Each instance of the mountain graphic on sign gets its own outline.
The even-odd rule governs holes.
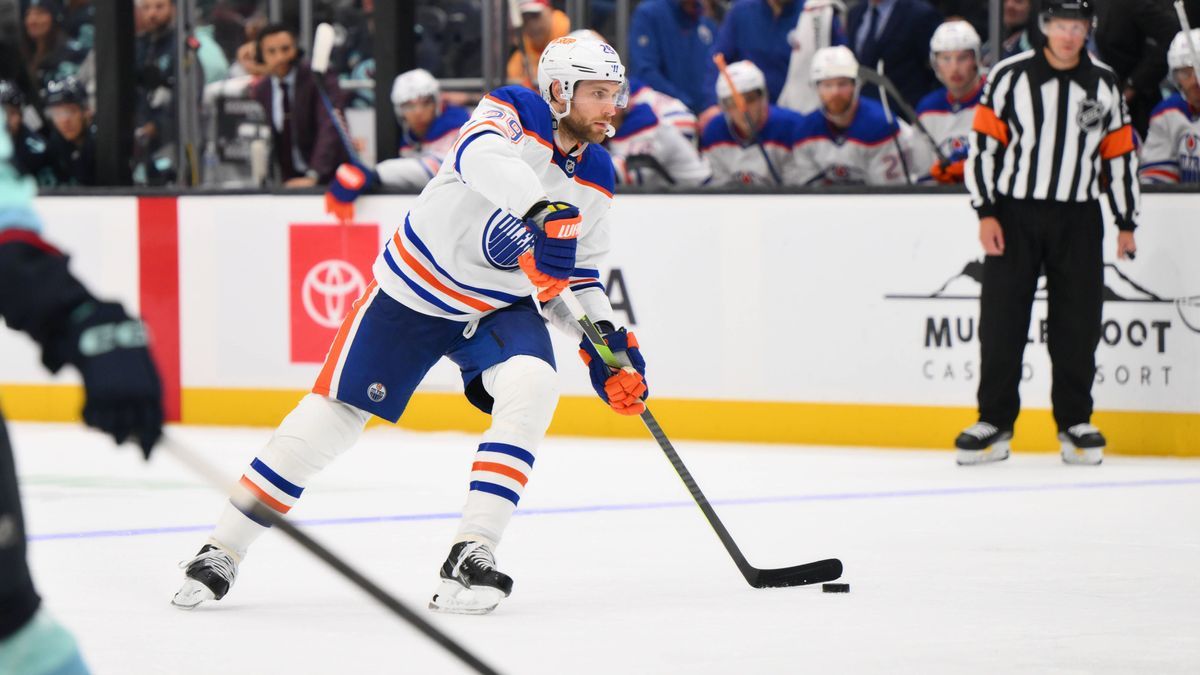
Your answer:
[[[983,276],[983,260],[970,260],[957,274],[947,279],[938,289],[927,295],[909,294],[888,295],[889,298],[922,299],[979,299]],[[1172,298],[1165,298],[1149,290],[1122,272],[1115,264],[1106,263],[1104,267],[1104,280],[1103,301],[1108,302],[1172,302]],[[1039,279],[1035,298],[1041,300],[1046,299],[1046,279],[1043,274]]]

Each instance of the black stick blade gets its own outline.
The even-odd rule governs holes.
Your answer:
[[[842,575],[843,569],[842,562],[838,559],[828,559],[786,568],[757,570],[752,579],[748,578],[749,584],[756,588],[772,588],[808,585],[836,580]]]

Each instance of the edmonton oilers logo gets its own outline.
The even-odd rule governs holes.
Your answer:
[[[522,220],[505,212],[501,209],[497,209],[490,216],[483,232],[482,246],[485,259],[495,268],[503,270],[512,270],[518,267],[517,258],[532,244],[533,234],[527,231]]]
[[[370,385],[367,390],[367,394],[371,401],[378,403],[382,401],[386,396],[386,388],[382,383],[376,382]]]

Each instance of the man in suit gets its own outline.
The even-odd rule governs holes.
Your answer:
[[[929,64],[928,46],[933,33],[942,22],[942,16],[925,0],[868,0],[850,9],[848,20],[848,35],[858,61],[867,68],[875,68],[879,61],[884,61],[884,71],[910,105],[916,105],[924,94],[939,86]],[[880,94],[874,86],[863,86],[862,95],[880,99]]]
[[[290,188],[310,187],[328,182],[339,164],[349,160],[316,88],[314,72],[300,59],[295,37],[288,28],[277,24],[268,26],[259,34],[257,43],[259,60],[267,67],[268,75],[254,86],[252,96],[262,106],[271,125],[275,159],[282,184]],[[335,107],[341,108],[341,94],[334,77],[326,77],[325,87]]]

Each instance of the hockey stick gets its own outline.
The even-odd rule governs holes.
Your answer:
[[[1185,35],[1185,40],[1191,53],[1193,62],[1192,66],[1193,72],[1198,81],[1200,81],[1200,52],[1195,42],[1192,37],[1190,23],[1187,16],[1184,5],[1182,0],[1175,0],[1174,4],[1174,8],[1179,20],[1181,28]]]
[[[819,583],[833,580],[841,577],[843,566],[839,559],[827,559],[785,568],[763,569],[752,566],[738,547],[647,406],[641,415],[641,419],[663,451],[747,582],[754,588],[787,587]],[[602,336],[570,289],[566,288],[559,295],[580,326],[587,338],[607,365],[612,368],[632,368],[626,352],[612,352]]]
[[[877,86],[893,99],[897,107],[922,134],[929,140],[940,163],[944,166],[950,165],[949,160],[941,150],[936,140],[920,120],[915,111],[902,96],[888,77],[864,66],[860,65],[858,72],[859,79]]]
[[[899,141],[899,134],[892,137],[893,144],[898,154],[907,184],[911,186],[913,182],[909,168],[907,159]],[[886,119],[890,122],[895,122],[895,118],[892,112],[888,101],[889,97],[885,89],[881,98],[881,102],[885,113]],[[882,59],[877,62],[876,70],[880,77],[884,77],[884,62]]]
[[[727,71],[727,65],[723,54],[717,52],[712,57],[719,70],[721,76],[730,88],[735,107],[745,123],[751,141],[759,148],[771,176],[777,186],[782,186],[782,180],[777,170],[770,159],[765,148],[758,138],[741,92],[737,89]]]
[[[351,160],[357,164],[363,164],[352,142],[349,132],[344,126],[325,88],[324,79],[329,63],[331,52],[334,45],[335,31],[329,23],[322,23],[316,28],[313,41],[313,53],[309,66],[315,75],[314,80],[319,96],[341,142]]]
[[[288,537],[330,566],[349,581],[459,659],[477,673],[488,675],[497,675],[498,671],[490,667],[386,591],[294,525],[286,518],[255,500],[249,507],[257,518],[264,520],[279,528]],[[164,436],[159,446],[176,459],[190,468],[213,487],[228,494],[226,478],[197,452],[170,436]]]

